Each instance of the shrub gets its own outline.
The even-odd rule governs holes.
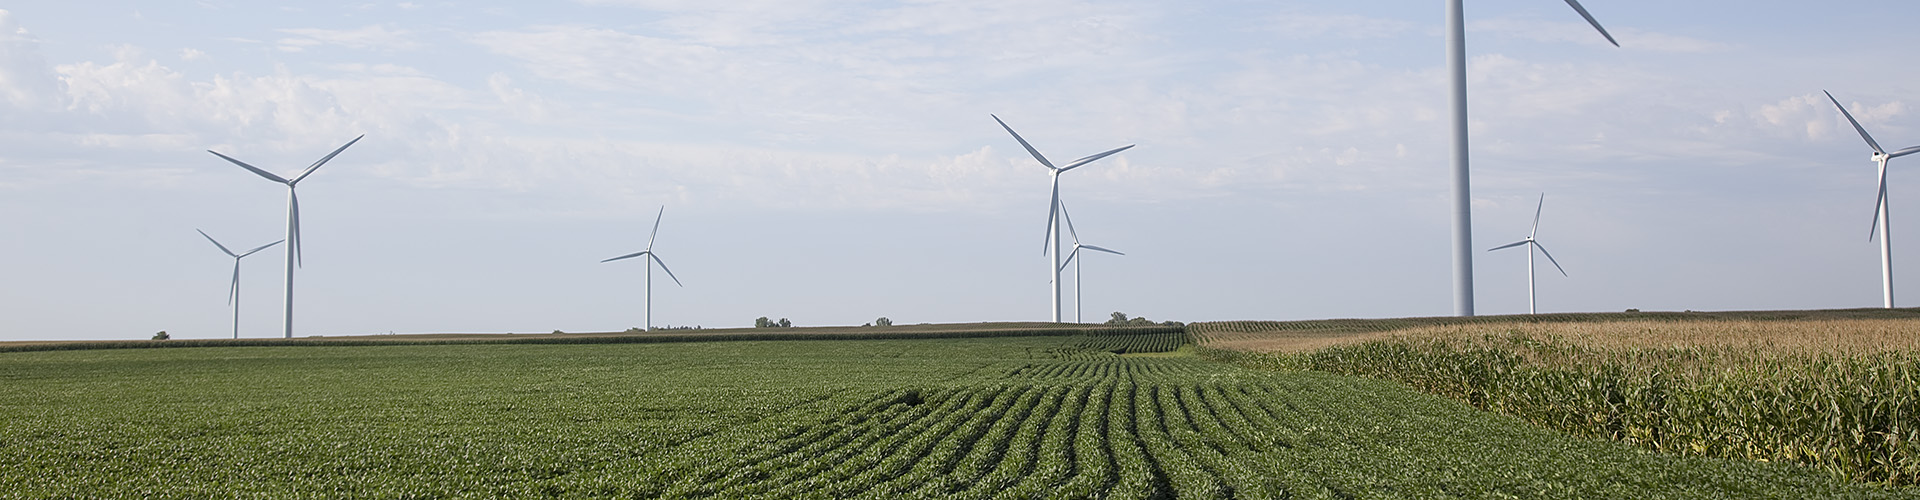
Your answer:
[[[169,340],[170,338],[169,334],[163,330],[156,333],[152,336],[152,340]]]
[[[893,325],[893,321],[886,317],[881,317],[877,319],[871,324],[877,326],[885,327]]]

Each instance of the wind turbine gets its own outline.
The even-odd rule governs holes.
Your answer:
[[[1450,72],[1450,105],[1453,119],[1452,136],[1453,214],[1454,302],[1456,316],[1474,316],[1473,302],[1469,165],[1468,156],[1468,120],[1466,96],[1466,69],[1463,0],[1446,0],[1446,57]],[[1575,0],[1564,0],[1615,47],[1620,46],[1589,12]]]
[[[1052,290],[1052,322],[1061,322],[1061,286],[1059,278],[1062,271],[1062,262],[1060,258],[1060,227],[1056,222],[1060,210],[1059,193],[1059,176],[1063,173],[1086,164],[1126,150],[1135,145],[1128,145],[1077,159],[1063,167],[1056,167],[1023,138],[995,115],[990,115],[1007,131],[1040,163],[1049,169],[1051,178],[1051,196],[1046,245],[1043,251],[1047,253],[1049,261],[1049,279]]]
[[[296,190],[296,184],[313,173],[321,166],[364,137],[362,134],[319,160],[291,179],[282,177],[214,151],[207,150],[212,154],[228,161],[269,180],[283,184],[288,188],[288,222],[285,241],[289,243],[287,247],[286,280],[284,323],[284,336],[291,339],[293,334],[294,272],[301,247],[299,228],[299,214]]]
[[[646,249],[640,252],[625,255],[600,261],[604,263],[642,256],[646,256],[653,263],[647,264],[645,288],[646,292],[645,313],[646,330],[652,330],[651,315],[651,268],[653,264],[658,264],[674,281],[679,286],[684,287],[671,272],[660,258],[651,250],[656,237],[664,210],[664,205],[656,218],[656,223]]]
[[[1880,235],[1884,308],[1894,308],[1894,298],[1893,277],[1891,269],[1891,254],[1888,198],[1886,178],[1888,161],[1892,159],[1920,152],[1920,146],[1909,147],[1892,153],[1886,153],[1840,103],[1829,93],[1825,93],[1867,143],[1873,151],[1871,158],[1878,166],[1879,177],[1874,222],[1868,238],[1872,241],[1876,228]]]
[[[1534,238],[1538,228],[1540,215],[1544,202],[1544,192],[1537,207],[1533,227],[1528,236],[1524,240],[1488,249],[1489,252],[1496,250],[1524,245],[1528,245],[1528,282],[1529,314],[1536,314],[1535,307],[1534,264],[1533,249],[1537,249],[1566,277],[1565,271],[1551,256],[1549,252]]]
[[[233,320],[234,338],[238,338],[239,307],[238,302],[240,283],[240,259],[285,241],[281,240],[254,248],[238,254],[234,253],[209,235],[200,230],[196,229],[204,237],[218,247],[221,251],[234,258],[234,265],[230,289],[229,302],[233,310]]]
[[[1082,290],[1081,281],[1081,263],[1084,259],[1074,260],[1083,249],[1109,253],[1117,255],[1125,255],[1124,253],[1096,246],[1082,244],[1078,239],[1069,214],[1063,202],[1060,205],[1060,211],[1069,232],[1073,240],[1073,249],[1066,258],[1066,262],[1074,265],[1076,323],[1083,323],[1081,301]],[[1060,269],[1064,270],[1064,263]]]

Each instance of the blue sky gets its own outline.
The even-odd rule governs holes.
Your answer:
[[[753,1],[725,3],[665,0],[556,2],[196,3],[32,2],[0,6],[0,340],[227,336],[227,259],[193,229],[245,248],[282,238],[283,189],[205,153],[209,148],[288,175],[360,133],[368,137],[300,184],[306,261],[298,276],[298,333],[609,331],[641,324],[639,262],[597,263],[643,248],[656,209],[667,206],[656,249],[687,286],[656,278],[656,325],[744,326],[765,315],[804,325],[1031,320],[1048,318],[1043,239],[1047,176],[987,115],[996,113],[1056,160],[1133,143],[1138,147],[1063,176],[1063,193],[1085,242],[1127,252],[1086,262],[1086,317],[1094,321],[1113,311],[1179,321],[1445,315],[1451,311],[1446,124],[1440,2],[941,2]],[[1623,45],[1611,48],[1559,0],[1496,0],[1468,2],[1476,248],[1524,238],[1538,194],[1547,198],[1539,237],[1571,276],[1539,275],[1542,312],[1866,307],[1879,305],[1878,246],[1867,240],[1875,182],[1866,149],[1819,92],[1831,89],[1889,148],[1920,144],[1911,32],[1859,22],[1920,16],[1920,5],[1903,2],[1672,2],[1593,0],[1586,5]],[[282,257],[272,250],[248,259],[243,270],[242,336],[278,336]],[[1477,302],[1481,314],[1525,312],[1524,255],[1509,251],[1476,256]],[[1897,159],[1891,175],[1896,283],[1920,283],[1920,256],[1900,215],[1917,178]]]

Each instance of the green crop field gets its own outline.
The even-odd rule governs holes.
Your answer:
[[[499,497],[846,498],[1911,498],[1914,491],[1839,481],[1817,470],[1787,465],[1654,454],[1604,440],[1569,436],[1391,382],[1307,371],[1260,371],[1185,355],[1180,333],[1154,335],[572,344],[333,345],[67,350],[0,353],[0,498],[430,498]]]

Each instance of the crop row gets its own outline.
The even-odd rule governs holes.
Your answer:
[[[836,418],[798,429],[753,450],[681,474],[683,480],[663,491],[666,497],[996,498],[1079,497],[1149,498],[1175,496],[1186,498],[1273,497],[1282,493],[1264,482],[1260,456],[1283,443],[1271,431],[1286,427],[1275,420],[1280,411],[1268,405],[1273,392],[1255,384],[1212,384],[1200,382],[1220,367],[1196,360],[1106,358],[1042,361],[1011,372],[1005,380],[956,387],[901,390],[853,408]]]
[[[1151,334],[1088,336],[1073,345],[1074,349],[1083,351],[1108,352],[1116,354],[1173,352],[1186,342],[1186,334],[1179,332]]]

